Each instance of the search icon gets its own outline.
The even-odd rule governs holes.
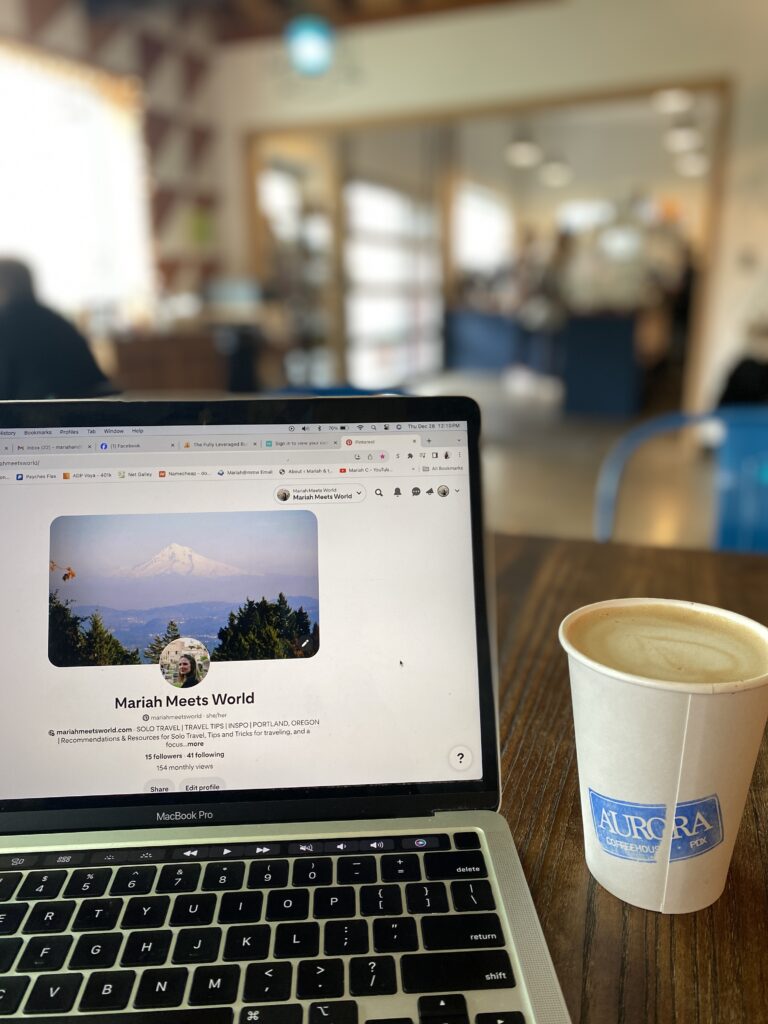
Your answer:
[[[383,497],[383,492],[381,488],[376,488],[374,492],[376,496]]]

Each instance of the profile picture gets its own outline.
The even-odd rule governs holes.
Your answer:
[[[290,497],[290,491],[285,488],[279,488],[276,493],[277,499],[282,502],[287,502]]]
[[[163,677],[167,683],[178,688],[191,688],[201,683],[208,673],[210,666],[210,655],[204,644],[196,639],[188,637],[179,637],[169,643],[163,650],[159,659],[159,664]]]
[[[449,492],[449,488],[445,485],[440,485],[437,490],[438,495],[442,497],[448,496]]]

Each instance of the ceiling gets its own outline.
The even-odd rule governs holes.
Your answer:
[[[289,19],[297,14],[310,13],[324,16],[336,27],[357,25],[398,18],[439,14],[452,11],[501,4],[541,2],[541,0],[222,0],[215,6],[220,38],[224,41],[233,41],[245,38],[264,37],[281,33]]]

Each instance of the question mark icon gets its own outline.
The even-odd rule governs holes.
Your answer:
[[[450,763],[454,770],[463,771],[467,770],[471,765],[473,761],[472,751],[467,748],[462,746],[457,746],[451,750],[449,757]]]

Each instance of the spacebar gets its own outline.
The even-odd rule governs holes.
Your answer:
[[[73,1024],[77,1021],[87,1021],[91,1024],[118,1024],[123,1020],[130,1020],[136,1024],[232,1024],[233,1012],[230,1007],[161,1011],[128,1010],[120,1013],[92,1014],[73,1016],[72,1014],[29,1018],[36,1024]]]

